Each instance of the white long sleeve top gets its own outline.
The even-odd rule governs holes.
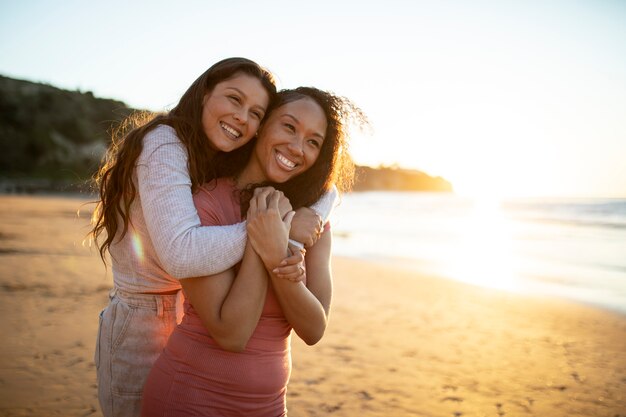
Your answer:
[[[188,156],[185,146],[178,138],[174,129],[166,125],[160,125],[144,136],[143,149],[138,159],[133,176],[138,192],[130,208],[130,219],[128,232],[122,239],[116,238],[110,247],[114,284],[116,288],[129,292],[162,292],[180,289],[179,278],[212,275],[230,268],[240,261],[243,255],[247,237],[245,223],[226,226],[201,226],[199,217],[193,202],[188,165]],[[337,193],[335,189],[322,197],[313,207],[323,218],[327,219],[337,199]]]

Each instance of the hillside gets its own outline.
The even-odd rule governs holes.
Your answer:
[[[88,178],[97,166],[107,146],[110,126],[127,116],[132,110],[120,101],[97,98],[90,92],[67,91],[48,85],[13,79],[0,76],[0,177],[13,179],[20,178],[60,180],[78,180]]]
[[[96,98],[91,92],[69,91],[47,85],[0,76],[0,192],[72,191],[81,189],[96,169],[109,142],[111,127],[135,110],[116,100]],[[356,191],[373,190],[452,191],[451,183],[439,177],[431,177],[422,172],[395,168],[381,168],[357,167]]]
[[[443,192],[453,192],[452,184],[443,178],[439,177],[433,177],[423,172],[415,170],[402,169],[398,167],[381,167],[375,168],[364,166],[357,166],[356,171],[356,181],[354,187],[355,191],[379,190],[392,191],[420,191]]]

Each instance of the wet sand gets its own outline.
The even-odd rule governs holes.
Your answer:
[[[439,279],[385,265],[338,257],[333,259],[335,290],[331,323],[323,340],[312,348],[293,338],[293,371],[288,394],[289,416],[591,416],[626,417],[626,316],[554,299],[516,295]],[[78,218],[75,212],[85,200],[72,197],[30,197],[0,196],[0,312],[4,318],[0,325],[0,416],[100,416],[96,395],[95,368],[92,360],[99,312],[106,304],[111,281],[95,250],[81,244],[87,232],[90,207]]]

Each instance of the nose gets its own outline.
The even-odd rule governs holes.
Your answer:
[[[233,113],[233,117],[237,122],[242,123],[242,124],[247,122],[247,111],[243,110],[235,110]]]
[[[288,146],[288,150],[295,156],[299,156],[299,157],[304,155],[303,150],[303,138],[296,136],[289,142]]]

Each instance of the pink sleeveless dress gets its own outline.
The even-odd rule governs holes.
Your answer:
[[[186,301],[184,318],[171,335],[164,350],[152,368],[145,385],[143,394],[142,417],[222,416],[277,417],[286,415],[286,388],[291,369],[290,344],[291,327],[285,318],[274,293],[269,288],[261,318],[244,352],[236,353],[225,351],[211,338],[191,304]],[[193,197],[203,225],[223,225],[241,222],[240,209],[233,182],[228,179],[220,179],[205,186]]]

